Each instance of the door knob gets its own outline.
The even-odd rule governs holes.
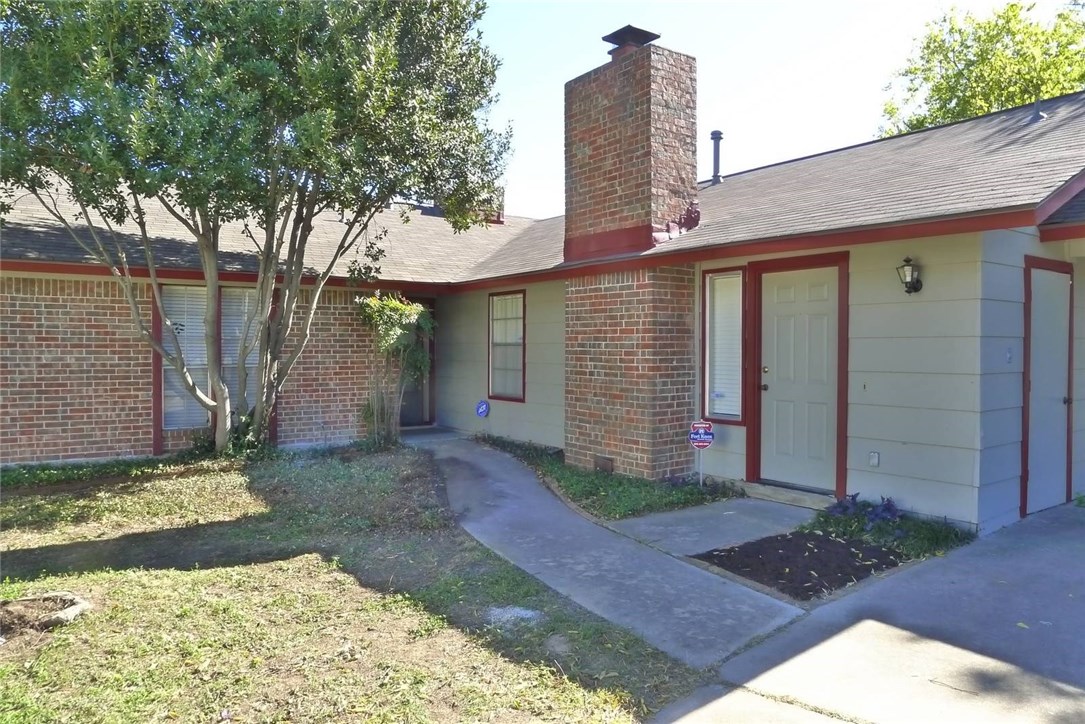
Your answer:
[[[766,383],[764,383],[760,385],[760,389],[763,391],[767,391],[769,389],[769,385]]]

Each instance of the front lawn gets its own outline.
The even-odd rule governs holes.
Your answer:
[[[656,481],[630,476],[578,468],[565,464],[561,451],[541,446],[488,435],[479,435],[478,441],[509,453],[536,471],[539,476],[567,499],[591,515],[604,520],[616,520],[693,506],[742,495],[740,489],[726,483],[711,481],[702,487],[693,476],[667,481]]]
[[[348,450],[325,455],[289,456],[243,465],[226,461],[191,462],[167,476],[145,475],[100,486],[7,490],[0,505],[4,599],[54,590],[72,590],[96,606],[91,612],[52,632],[0,633],[9,640],[0,647],[0,722],[252,721],[634,721],[698,686],[705,678],[568,601],[489,552],[456,527],[440,502],[439,478],[426,454],[405,449],[368,457]]]

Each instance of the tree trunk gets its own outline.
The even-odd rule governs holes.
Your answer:
[[[223,452],[229,447],[232,418],[229,392],[222,374],[222,347],[220,338],[221,300],[218,271],[217,236],[216,230],[205,223],[198,242],[206,283],[205,342],[208,370],[208,383],[215,406],[213,412],[213,433],[216,452]]]

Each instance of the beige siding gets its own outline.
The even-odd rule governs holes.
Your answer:
[[[485,433],[559,447],[564,447],[564,280],[510,288],[472,292],[438,298],[436,310],[437,330],[435,371],[437,423],[460,430]],[[491,400],[491,412],[487,418],[478,418],[475,413],[476,404],[488,396],[488,302],[490,293],[525,288],[526,326],[526,376],[525,403]]]
[[[892,497],[904,508],[973,525],[977,525],[977,475],[981,442],[982,387],[980,369],[985,346],[981,343],[981,238],[979,233],[851,247],[849,251],[849,340],[847,477],[849,494],[858,492],[862,498]],[[745,428],[719,425],[715,444],[704,456],[705,473],[735,477],[745,475]],[[911,296],[905,294],[894,269],[906,255],[915,258],[921,267],[924,290]],[[701,270],[746,265],[752,258],[703,263]],[[870,452],[879,452],[879,466],[869,466]]]
[[[981,379],[981,432],[980,461],[977,479],[979,488],[978,521],[981,532],[989,532],[1019,519],[1021,477],[1023,469],[1021,454],[1022,431],[1024,328],[1024,264],[1026,255],[1058,259],[1064,259],[1063,244],[1041,244],[1035,227],[987,232],[982,235],[981,282],[982,286],[981,323],[983,338],[980,350]]]
[[[970,234],[856,247],[851,254],[850,336],[849,345],[849,401],[848,490],[866,498],[891,497],[904,508],[972,525],[976,524],[976,476],[980,432],[980,235]],[[906,296],[894,269],[908,255],[920,265],[923,290]],[[870,452],[879,453],[879,466],[870,466]]]

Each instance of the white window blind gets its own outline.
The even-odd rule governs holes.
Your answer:
[[[238,406],[240,401],[239,390],[238,359],[240,355],[246,329],[246,325],[256,305],[256,293],[254,289],[223,287],[221,293],[221,333],[223,376],[230,394],[231,402],[236,414],[247,414],[249,410],[241,410]],[[253,349],[246,358],[247,381],[246,388],[246,403],[250,409],[254,406],[258,390],[256,375],[257,349]],[[257,327],[262,321],[256,320],[248,331],[248,342],[255,340]]]
[[[524,374],[523,362],[524,356],[524,293],[515,293],[490,296],[490,396],[518,400],[522,400],[524,396],[523,384]]]
[[[740,418],[742,409],[742,273],[736,271],[709,275],[706,289],[707,299],[707,320],[706,401],[706,408],[710,417]]]
[[[162,300],[167,319],[172,323],[186,364],[193,379],[202,390],[207,391],[207,361],[204,318],[206,307],[206,290],[202,287],[178,286],[163,286],[162,291]],[[164,428],[169,429],[185,429],[205,427],[209,424],[209,413],[185,388],[180,374],[169,363],[163,363],[163,406]],[[168,330],[163,330],[163,343],[168,351],[173,351],[172,340]]]

